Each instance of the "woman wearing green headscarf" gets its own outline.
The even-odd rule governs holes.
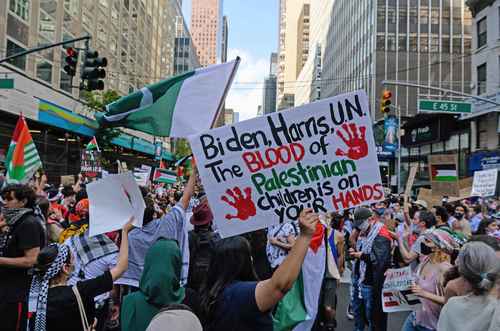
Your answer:
[[[180,276],[182,264],[182,259],[180,250],[176,242],[172,240],[160,239],[150,248],[146,256],[144,266],[144,270],[141,277],[139,286],[140,290],[124,297],[121,312],[121,331],[145,331],[153,318],[163,307],[172,304],[178,304],[182,303],[185,297],[185,290],[180,285]]]

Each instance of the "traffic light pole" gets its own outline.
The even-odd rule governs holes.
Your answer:
[[[31,49],[18,53],[12,55],[2,59],[0,59],[0,64],[7,61],[23,56],[40,51],[59,46],[83,40],[87,40],[87,41],[91,39],[91,36],[83,36],[85,37],[81,37],[56,43],[35,48]]]
[[[384,80],[381,82],[383,86],[387,85],[404,86],[408,87],[421,88],[430,90],[439,91],[445,93],[452,94],[464,97],[466,97],[493,104],[500,107],[500,103],[486,98],[475,95],[465,93],[457,91],[446,89],[430,86],[398,81]]]

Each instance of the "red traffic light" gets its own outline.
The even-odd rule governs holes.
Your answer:
[[[386,100],[391,98],[392,96],[392,95],[391,91],[387,90],[384,90],[382,95],[382,99]]]
[[[77,50],[73,49],[75,48],[69,47],[67,49],[66,47],[66,52],[67,56],[72,57],[76,57],[78,54]]]

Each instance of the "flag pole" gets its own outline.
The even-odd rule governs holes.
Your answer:
[[[217,112],[210,127],[210,128],[214,128],[214,127],[219,116],[225,101],[227,95],[234,79],[238,68],[240,63],[241,58],[238,55],[235,60],[235,63],[229,80],[225,88],[218,107]]]

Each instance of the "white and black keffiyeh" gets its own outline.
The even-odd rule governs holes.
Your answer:
[[[46,331],[46,317],[47,301],[49,285],[49,281],[54,277],[58,275],[61,269],[67,260],[70,251],[67,245],[53,244],[58,246],[58,253],[56,258],[45,273],[41,274],[34,274],[29,294],[29,304],[28,311],[31,313],[36,313],[34,331]]]
[[[380,231],[383,227],[383,223],[377,222],[372,225],[372,226],[367,236],[362,243],[362,247],[361,250],[363,254],[371,255],[372,251],[373,243],[375,239],[378,235]],[[359,284],[361,284],[365,279],[366,269],[367,265],[365,261],[361,258],[360,265],[360,270]]]

